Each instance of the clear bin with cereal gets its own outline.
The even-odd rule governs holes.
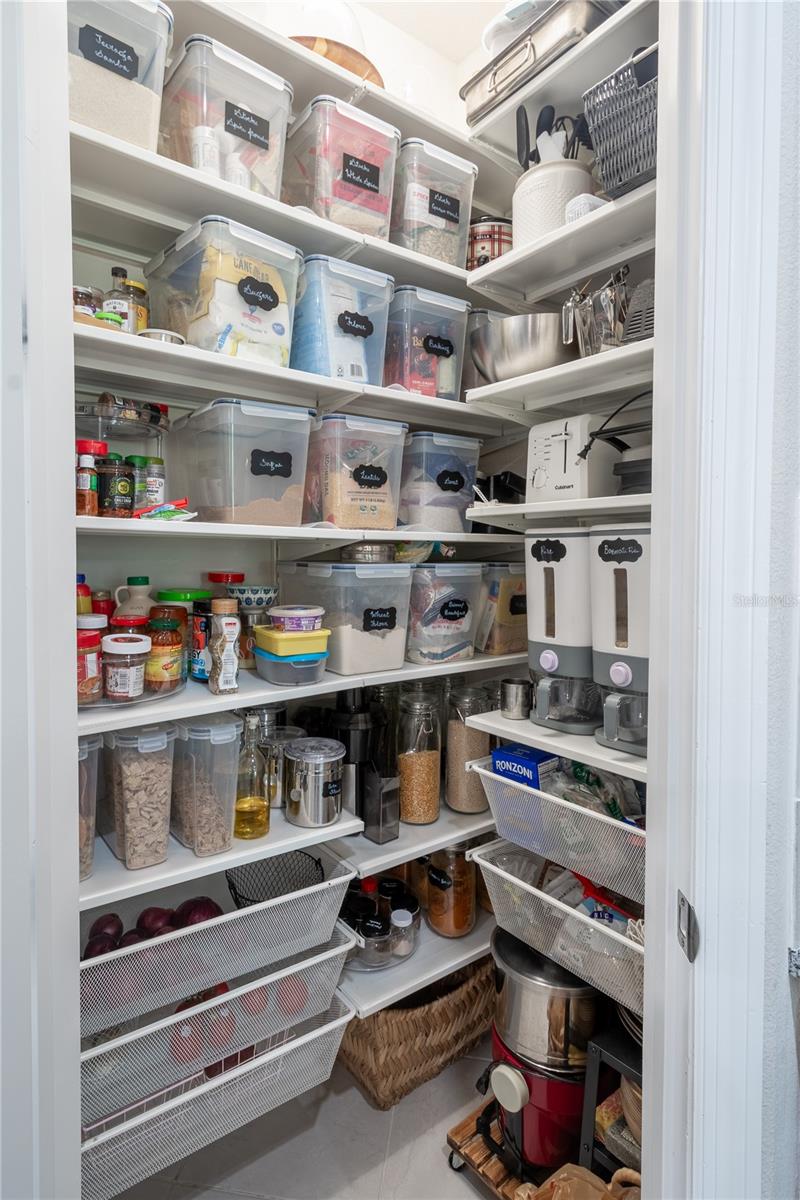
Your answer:
[[[474,640],[479,611],[482,566],[478,564],[445,563],[415,566],[412,581],[408,640],[406,657],[408,661],[421,664],[455,661],[472,658],[474,653]]]
[[[177,731],[173,723],[164,723],[125,730],[105,732],[104,737],[105,788],[102,803],[98,805],[98,830],[114,854],[129,869],[140,869],[156,865],[166,860],[168,849],[174,749]]]
[[[484,563],[481,602],[481,615],[475,641],[476,652],[496,655],[525,652],[527,648],[527,613],[525,563],[506,563]]]
[[[414,393],[451,400],[459,400],[467,317],[472,308],[469,302],[410,285],[396,287],[390,304],[383,380],[384,386],[397,386]]]
[[[70,119],[151,151],[156,151],[165,65],[172,39],[173,17],[171,10],[159,0],[71,0],[67,5],[67,22]]]
[[[424,695],[403,695],[400,702],[400,717],[398,739],[398,765],[400,800],[400,821],[412,824],[430,824],[438,819],[440,801],[441,735],[438,708],[435,699]]]
[[[230,714],[214,714],[178,724],[172,783],[171,833],[199,857],[222,853],[232,847],[237,787],[237,773],[243,720]]]
[[[465,267],[468,246],[472,195],[478,169],[474,164],[419,138],[413,138],[402,141],[397,163],[391,222],[390,240],[403,247],[459,267]]]
[[[466,520],[466,510],[475,501],[473,492],[482,442],[478,439],[417,430],[406,439],[398,520],[400,525],[440,532],[469,532],[472,523]]]
[[[328,523],[340,528],[359,529],[396,529],[403,448],[408,425],[354,416],[326,415],[313,426],[310,439],[303,518],[304,522]]]
[[[301,524],[311,417],[309,410],[230,398],[219,398],[175,423],[171,445],[175,463],[175,494],[187,495],[200,520],[263,525],[295,526]]]
[[[465,720],[469,717],[490,711],[490,700],[484,687],[459,686],[452,689],[449,696],[448,713],[446,767],[446,804],[453,810],[465,813],[477,813],[485,811],[488,807],[487,796],[480,776],[465,768],[468,762],[485,757],[490,753],[490,735],[480,730],[468,727]]]
[[[272,198],[279,198],[286,134],[293,92],[286,80],[208,36],[195,34],[187,38],[164,83],[158,152],[214,177]]]
[[[304,206],[320,216],[364,234],[388,239],[396,158],[400,142],[400,130],[332,96],[317,96],[296,120],[287,138],[282,198],[288,204]]]
[[[95,734],[78,738],[78,791],[79,813],[79,877],[81,881],[91,876],[93,868],[95,840],[97,790],[99,758],[103,740],[102,734]]]
[[[152,325],[179,333],[192,346],[213,352],[283,367],[289,366],[290,349],[297,283],[302,267],[302,254],[295,247],[226,218],[214,215],[203,217],[148,263],[144,270],[150,290]]]

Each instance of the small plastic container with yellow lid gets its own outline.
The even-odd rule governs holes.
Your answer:
[[[280,657],[326,653],[330,630],[325,628],[303,631],[285,631],[269,626],[256,626],[253,630],[257,647],[262,650]]]

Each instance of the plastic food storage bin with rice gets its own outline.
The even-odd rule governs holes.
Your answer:
[[[474,501],[474,487],[481,446],[481,440],[425,431],[410,434],[405,445],[398,521],[400,525],[440,532],[468,532],[472,527],[465,515],[467,509]]]
[[[475,165],[421,139],[411,138],[402,142],[397,163],[391,222],[390,240],[398,245],[447,263],[463,268],[466,263],[473,189],[478,170]]]
[[[135,3],[131,0],[70,0],[67,9],[70,119],[151,151],[157,148],[161,99],[165,65],[172,38],[173,14],[166,4],[152,0]]]
[[[454,661],[472,658],[474,651],[473,643],[479,615],[482,569],[481,564],[427,564],[415,566],[413,570],[407,651],[406,656],[408,661],[420,664]]]
[[[325,622],[330,629],[328,669],[338,674],[351,675],[398,669],[404,663],[412,571],[408,564],[290,563],[281,565],[279,570],[281,593],[290,602],[312,595],[325,608]]]
[[[357,383],[381,385],[389,305],[393,290],[393,280],[391,276],[324,255],[312,255],[305,258],[304,270],[298,288],[291,352],[291,368]]]
[[[300,525],[302,518],[303,493],[312,416],[309,410],[232,398],[220,398],[174,423],[171,444],[172,456],[171,485],[176,495],[187,495],[200,520],[261,525]]]
[[[396,158],[400,142],[400,133],[396,128],[334,97],[317,96],[298,118],[290,131],[287,141],[282,197],[286,203],[307,207],[319,216],[364,234],[388,239]]]
[[[202,218],[147,264],[144,272],[150,288],[151,325],[180,333],[190,345],[210,351],[288,367],[297,284],[302,265],[302,253],[292,246],[223,217],[214,215]]]
[[[287,128],[293,92],[289,82],[210,37],[195,34],[187,38],[166,79],[162,99],[158,152],[224,181],[273,198],[279,197]]]
[[[459,396],[467,316],[471,308],[469,302],[409,285],[404,285],[396,288],[390,305],[383,381],[385,386],[397,385],[409,391],[441,399],[457,400]]]
[[[327,415],[315,424],[310,437],[303,522],[326,522],[341,528],[392,529],[396,528],[403,448],[408,425],[355,416]]]

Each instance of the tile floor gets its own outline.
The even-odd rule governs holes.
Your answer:
[[[124,1193],[118,1200],[229,1200],[238,1196],[258,1200],[477,1200],[479,1193],[466,1176],[452,1171],[447,1163],[446,1132],[479,1103],[475,1083],[489,1055],[488,1037],[466,1058],[460,1060],[387,1112],[377,1111],[366,1102],[344,1067],[337,1065],[329,1083],[313,1090],[190,1157],[168,1171]]]

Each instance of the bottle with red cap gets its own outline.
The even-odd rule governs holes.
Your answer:
[[[115,634],[142,635],[146,633],[150,617],[148,615],[134,614],[123,614],[118,616],[112,616],[109,620],[109,632]]]
[[[241,572],[217,571],[209,571],[205,575],[212,592],[212,598],[217,598],[228,599],[227,585],[231,584],[242,585],[245,580],[245,574]]]
[[[95,457],[104,457],[108,452],[107,442],[85,439],[78,439],[75,444],[76,448],[76,516],[97,516],[99,511],[98,492],[98,478],[95,466]]]

